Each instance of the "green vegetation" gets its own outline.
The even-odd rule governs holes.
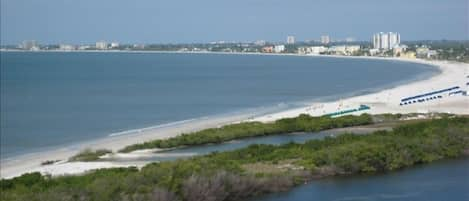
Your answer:
[[[103,149],[94,150],[94,151],[89,149],[85,149],[69,159],[69,161],[94,161],[99,159],[99,157],[112,152],[111,150]]]
[[[460,156],[469,148],[469,117],[454,117],[408,124],[396,127],[391,131],[379,131],[366,135],[343,134],[335,138],[330,137],[320,140],[312,140],[302,144],[291,143],[277,146],[273,145],[253,145],[243,149],[200,156],[189,159],[149,164],[140,170],[133,168],[124,168],[104,169],[80,176],[65,176],[52,178],[35,173],[28,174],[9,180],[0,180],[1,200],[51,200],[172,200],[244,200],[249,197],[272,192],[287,190],[293,186],[316,177],[343,174],[385,172],[399,169],[416,164],[425,163],[445,158],[452,158]],[[268,171],[269,169],[284,168],[284,171]],[[294,130],[299,129],[293,126],[288,128]],[[254,171],[261,168],[267,171]],[[295,121],[292,119],[284,121]]]
[[[465,40],[466,41],[450,40],[440,40],[438,41],[421,41],[405,42],[409,46],[408,50],[415,51],[416,47],[426,46],[433,50],[437,50],[437,55],[433,55],[431,59],[442,60],[446,60],[462,62],[469,63],[469,41]]]
[[[127,146],[119,152],[129,152],[140,149],[163,148],[170,148],[182,146],[199,145],[211,143],[219,143],[236,139],[250,137],[288,133],[297,132],[315,132],[328,129],[352,126],[364,125],[373,123],[371,116],[367,114],[365,114],[358,116],[345,116],[336,118],[326,117],[313,117],[303,114],[297,117],[281,119],[272,123],[248,122],[228,125],[220,128],[214,128],[202,130],[194,133],[184,134],[174,137],[168,139],[158,140]]]
[[[41,164],[42,166],[47,165],[51,165],[55,163],[61,161],[59,160],[48,160],[41,162]]]

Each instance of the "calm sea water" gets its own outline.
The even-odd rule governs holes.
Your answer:
[[[392,61],[283,56],[150,53],[78,53],[28,52],[1,52],[1,136],[1,158],[35,151],[49,147],[89,140],[107,136],[111,133],[200,117],[235,112],[248,109],[297,107],[306,101],[328,98],[335,98],[364,93],[433,74],[436,70],[423,65]]]

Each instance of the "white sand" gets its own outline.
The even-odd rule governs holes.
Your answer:
[[[289,110],[252,119],[255,121],[267,122],[289,117],[295,117],[301,114],[308,114],[314,116],[318,116],[338,111],[357,108],[362,104],[372,107],[371,109],[353,113],[353,114],[368,113],[372,114],[389,113],[423,113],[434,112],[460,114],[469,114],[469,96],[456,95],[444,97],[445,98],[410,105],[400,106],[400,99],[456,86],[461,86],[463,90],[467,90],[466,82],[469,82],[469,78],[465,77],[469,75],[469,64],[441,61],[408,60],[400,59],[394,59],[401,61],[407,61],[438,66],[441,71],[441,73],[428,79],[414,82],[393,88],[370,94],[348,98],[336,101],[321,103],[322,102],[314,103],[307,107]]]
[[[211,127],[215,127],[241,121],[253,120],[267,122],[287,117],[294,117],[304,113],[316,116],[357,107],[362,103],[372,108],[363,112],[375,114],[382,113],[440,112],[446,112],[460,114],[469,114],[469,96],[458,95],[432,101],[406,106],[398,106],[401,98],[456,86],[465,86],[469,79],[465,77],[469,74],[469,64],[439,61],[408,60],[392,58],[392,60],[406,61],[433,65],[440,67],[441,73],[428,79],[414,82],[376,93],[343,99],[338,101],[312,103],[307,107],[289,110],[258,117],[252,119],[253,114],[234,115],[227,117],[199,119],[179,124],[138,130],[131,134],[117,135],[94,141],[58,149],[14,157],[1,160],[0,178],[11,178],[29,172],[36,171],[54,176],[72,174],[79,174],[94,169],[114,167],[143,166],[143,162],[61,162],[51,165],[41,166],[40,163],[47,160],[60,160],[64,161],[78,152],[86,148],[107,148],[115,151],[129,145],[146,141],[171,137],[186,132],[190,132]],[[148,151],[144,150],[127,154],[117,154],[112,157],[122,158],[149,157]],[[358,57],[362,59],[385,59],[383,58]],[[346,59],[355,57],[342,57]]]

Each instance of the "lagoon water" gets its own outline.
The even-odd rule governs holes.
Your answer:
[[[261,113],[295,107],[314,100],[331,99],[366,93],[412,80],[427,77],[437,72],[434,68],[418,64],[391,61],[313,57],[246,55],[206,54],[130,53],[117,52],[113,53],[47,52],[1,52],[1,116],[0,120],[1,154],[2,158],[36,151],[56,146],[60,146],[108,136],[113,133],[190,119],[241,112],[245,110],[255,111]]]
[[[419,165],[401,170],[387,173],[372,175],[361,175],[338,177],[332,177],[314,180],[307,184],[298,186],[286,192],[277,193],[253,198],[251,201],[301,201],[308,200],[331,201],[465,201],[469,200],[469,160],[468,156],[457,159],[450,159]],[[216,151],[224,151],[242,148],[246,147],[252,144],[283,144],[291,142],[302,143],[309,140],[320,139],[337,136],[345,132],[338,130],[330,130],[314,133],[299,133],[257,137],[238,140],[226,143],[191,147],[181,149],[177,149],[155,154],[155,157],[142,159],[150,161],[159,161],[172,160],[206,154]],[[374,130],[355,130],[354,133],[361,134],[366,134]]]
[[[278,193],[252,199],[252,201],[302,201],[307,200],[330,201],[465,201],[469,200],[469,158],[464,158],[439,161],[384,174],[372,175],[362,175],[343,177],[334,177],[313,181],[306,185],[302,185],[287,192]]]
[[[245,148],[251,145],[258,144],[263,144],[280,145],[290,143],[304,143],[310,140],[320,140],[329,137],[335,137],[346,133],[353,132],[353,134],[360,135],[367,134],[380,129],[374,128],[363,129],[357,128],[355,129],[349,129],[346,131],[343,129],[334,129],[310,133],[291,133],[275,135],[253,137],[235,140],[217,144],[209,144],[205,145],[184,147],[185,148],[172,149],[154,153],[145,157],[137,158],[138,159],[132,158],[118,157],[107,159],[116,162],[136,161],[145,162],[168,161],[187,158],[209,154],[215,152],[222,152]]]
[[[426,164],[422,164],[396,171],[386,173],[370,175],[360,175],[337,177],[331,177],[320,179],[316,179],[307,184],[297,186],[288,191],[262,196],[252,198],[251,201],[301,201],[308,200],[331,201],[465,201],[469,200],[469,159],[467,156],[456,159],[447,159]],[[343,134],[345,131],[341,129],[335,129],[312,133],[299,133],[265,136],[241,139],[219,144],[211,144],[177,149],[155,153],[153,157],[147,157],[139,159],[117,158],[113,159],[114,162],[139,161],[153,162],[158,161],[174,160],[217,152],[226,151],[243,148],[253,144],[273,144],[278,145],[292,142],[299,143],[303,143],[309,140],[322,139],[326,137],[334,137]],[[358,134],[367,134],[377,129],[353,129],[348,131]]]

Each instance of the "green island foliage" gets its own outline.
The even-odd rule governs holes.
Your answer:
[[[354,116],[350,115],[334,118],[326,116],[318,117],[313,117],[303,114],[297,117],[281,119],[271,123],[251,122],[246,122],[228,125],[218,128],[211,128],[188,134],[182,134],[178,136],[166,139],[161,139],[128,146],[118,151],[125,153],[141,149],[164,148],[171,148],[183,146],[188,146],[215,143],[220,143],[236,139],[259,136],[271,135],[296,132],[315,132],[328,129],[371,124],[373,123],[372,117],[366,113],[359,116]]]
[[[300,183],[318,177],[334,175],[384,172],[396,170],[416,164],[426,163],[440,159],[460,157],[469,149],[469,117],[452,117],[407,124],[396,127],[391,131],[378,131],[365,135],[345,134],[335,137],[329,137],[319,140],[312,140],[302,144],[292,143],[280,145],[252,145],[246,148],[225,152],[213,153],[188,159],[148,164],[141,169],[133,168],[117,168],[97,170],[83,175],[52,177],[33,173],[25,174],[19,177],[0,181],[1,200],[26,200],[30,201],[43,200],[94,200],[153,200],[170,201],[183,200],[187,201],[200,200],[244,200],[253,196],[274,192],[287,190]],[[281,161],[290,161],[296,169],[273,174],[252,173],[246,167],[251,164],[285,165]]]
[[[95,161],[99,159],[99,157],[112,152],[111,150],[104,149],[92,150],[90,149],[86,149],[69,158],[69,161],[86,161],[84,162],[91,161]]]

